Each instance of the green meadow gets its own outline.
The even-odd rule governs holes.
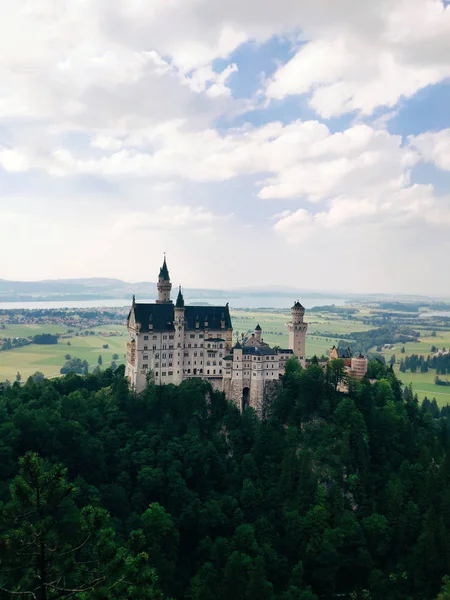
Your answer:
[[[408,371],[405,373],[399,373],[399,365],[402,358],[414,354],[426,356],[430,354],[432,345],[440,349],[450,347],[450,331],[436,331],[436,337],[431,337],[431,329],[425,326],[415,328],[421,332],[420,342],[411,342],[396,345],[391,349],[382,351],[387,362],[394,354],[396,358],[396,363],[394,368],[399,378],[405,386],[411,383],[421,402],[427,396],[429,399],[436,398],[438,405],[443,406],[450,403],[450,387],[439,386],[434,383],[436,373],[433,369],[425,373],[412,373]],[[405,353],[400,353],[403,345],[405,349]],[[445,379],[445,375],[440,377]]]
[[[108,366],[112,361],[112,354],[119,354],[117,364],[124,362],[127,338],[126,326],[112,325],[110,326],[94,328],[96,335],[84,336],[73,336],[67,339],[61,337],[57,345],[38,345],[34,344],[13,350],[0,352],[0,380],[8,379],[14,381],[18,371],[22,376],[24,381],[38,370],[48,377],[58,376],[61,368],[65,362],[65,355],[67,354],[87,361],[91,371],[97,366],[98,356],[102,356],[103,366]],[[55,333],[66,334],[65,327],[50,325],[40,326],[18,325],[11,325],[5,330],[0,331],[0,337],[24,337],[41,333]],[[118,332],[122,335],[112,337],[96,334],[110,332]],[[106,350],[103,345],[109,345]]]
[[[67,354],[87,361],[91,371],[97,366],[98,356],[102,355],[103,367],[107,367],[111,363],[113,354],[119,354],[117,364],[124,363],[127,339],[126,325],[111,324],[93,328],[95,335],[85,336],[73,335],[69,338],[60,338],[57,345],[32,345],[8,351],[0,351],[0,381],[7,379],[13,381],[19,371],[23,381],[38,370],[48,377],[58,376]],[[421,333],[420,341],[404,344],[405,354],[401,353],[402,343],[383,352],[387,362],[394,353],[396,357],[395,369],[404,385],[411,383],[420,400],[435,397],[440,406],[450,403],[450,388],[434,385],[435,371],[424,373],[399,373],[399,365],[401,358],[411,354],[428,355],[432,346],[450,348],[450,331],[443,332],[437,331],[436,337],[432,337],[430,327],[424,322],[418,320],[418,328]],[[307,313],[305,319],[309,324],[306,350],[309,357],[327,355],[332,345],[337,345],[342,335],[374,328],[357,320],[350,320],[326,313]],[[257,324],[261,325],[263,338],[267,343],[281,347],[288,347],[289,339],[286,324],[290,319],[289,312],[254,311],[234,310],[232,314],[234,336],[251,333]],[[6,324],[6,330],[0,330],[0,337],[28,337],[43,333],[67,335],[67,327],[62,325],[20,324]],[[118,332],[119,336],[106,336],[112,332]],[[109,346],[106,350],[103,345]]]

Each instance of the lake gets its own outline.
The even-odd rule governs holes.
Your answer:
[[[263,308],[271,308],[286,309],[291,307],[294,301],[298,298],[307,309],[317,306],[330,305],[344,305],[348,298],[316,297],[306,297],[303,299],[294,293],[292,299],[284,294],[278,297],[270,295],[270,296],[259,295],[249,296],[233,296],[231,293],[229,300],[230,308],[248,308],[252,309]],[[0,302],[0,309],[32,309],[91,308],[111,308],[130,307],[131,300],[123,299],[75,300],[43,301],[32,301]],[[190,298],[186,297],[186,304],[208,304],[222,306],[227,302],[223,297],[219,298]],[[156,299],[142,298],[137,298],[137,302],[154,302]]]

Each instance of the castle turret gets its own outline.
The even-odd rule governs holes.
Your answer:
[[[258,323],[254,331],[254,336],[260,343],[261,341],[262,330],[261,328],[259,324]]]
[[[308,324],[304,322],[305,309],[298,300],[294,304],[291,310],[292,319],[290,323],[287,324],[289,331],[289,347],[298,358],[303,367],[305,363],[305,341]]]
[[[172,284],[171,284],[165,256],[164,257],[164,261],[159,274],[157,286],[158,292],[158,298],[156,302],[158,304],[162,304],[171,303],[170,295],[171,293]]]

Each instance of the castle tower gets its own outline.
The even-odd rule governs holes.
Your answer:
[[[170,295],[172,286],[166,262],[166,258],[164,254],[164,261],[159,274],[157,286],[158,292],[158,298],[156,302],[158,304],[164,304],[171,303]]]
[[[297,300],[291,310],[292,319],[290,323],[287,324],[289,331],[289,347],[298,358],[303,367],[305,364],[305,341],[308,324],[304,322],[305,309]]]
[[[261,341],[262,330],[261,328],[259,324],[258,323],[254,331],[254,336],[260,343]]]
[[[183,356],[183,352],[185,332],[185,307],[184,298],[180,286],[174,310],[174,327],[175,331],[174,340],[175,344],[174,345],[176,353],[180,353],[182,358]],[[178,385],[182,382],[184,369],[183,364],[183,358],[179,361],[181,364],[174,368],[174,384]]]

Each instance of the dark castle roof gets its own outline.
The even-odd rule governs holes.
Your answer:
[[[176,303],[176,307],[179,308],[183,308],[184,306],[184,298],[181,290],[181,286],[180,285]]]
[[[262,330],[259,324],[257,324],[256,328],[255,326],[255,331],[262,331]]]
[[[144,304],[136,303],[134,307],[135,322],[140,323],[142,332],[149,332],[149,323],[153,325],[152,331],[170,331],[174,330],[174,311],[175,307],[172,303],[162,304]],[[204,330],[206,321],[208,324],[208,329],[215,330],[221,330],[222,320],[225,321],[225,329],[232,328],[231,318],[228,305],[225,306],[186,306],[184,315],[185,317],[185,328],[191,330],[195,330],[197,321],[199,324],[199,328]]]
[[[166,281],[170,281],[170,279],[165,257],[164,255],[164,259],[163,264],[160,270],[159,277],[164,279]]]
[[[303,309],[304,309],[304,308],[298,300],[294,303],[293,309],[294,308],[299,309],[297,308]]]
[[[232,349],[231,348],[231,353],[233,353],[235,349],[242,350],[244,355],[254,355],[258,356],[273,355],[277,355],[277,350],[273,349],[266,345],[262,346],[242,346],[238,341]]]

